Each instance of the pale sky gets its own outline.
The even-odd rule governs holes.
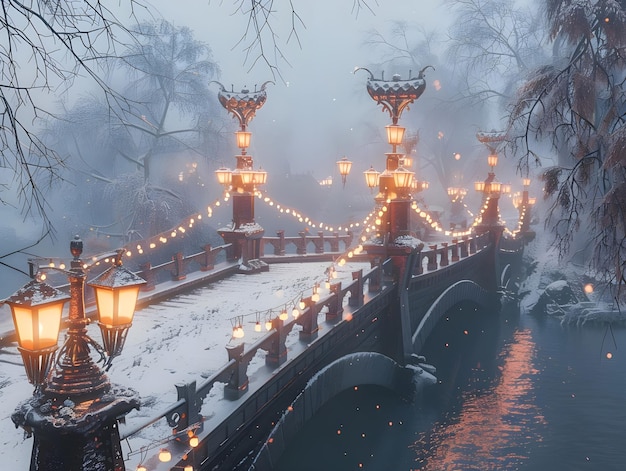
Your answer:
[[[250,129],[253,133],[251,151],[256,163],[267,167],[263,160],[288,159],[293,173],[313,171],[318,180],[334,171],[335,161],[345,155],[355,162],[354,171],[363,171],[373,163],[384,165],[383,147],[380,156],[364,156],[363,152],[377,152],[366,148],[373,138],[365,135],[367,122],[382,129],[390,120],[366,93],[367,73],[352,74],[355,66],[365,66],[379,59],[371,56],[362,45],[367,31],[373,28],[385,31],[396,19],[431,27],[434,21],[446,22],[448,17],[439,0],[377,0],[367,0],[374,13],[362,8],[356,15],[352,0],[292,1],[304,24],[297,27],[301,48],[293,36],[288,45],[283,45],[291,30],[291,18],[288,0],[275,0],[276,21],[273,25],[289,64],[282,62],[280,66],[283,82],[276,76],[276,86],[268,86],[268,99],[251,124]],[[267,67],[260,63],[250,71],[251,60],[245,63],[244,45],[237,45],[245,30],[248,21],[240,12],[234,13],[235,5],[233,0],[189,0],[174,3],[167,0],[152,0],[168,21],[193,28],[196,38],[209,44],[222,71],[221,82],[229,89],[232,83],[237,90],[274,79]],[[386,78],[397,72],[407,79],[409,70],[386,70]],[[410,112],[419,112],[419,103],[415,103]],[[372,70],[377,77],[381,71]],[[190,7],[181,9],[181,3]]]

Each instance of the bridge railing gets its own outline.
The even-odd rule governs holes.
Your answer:
[[[225,383],[224,392],[225,399],[234,400],[243,396],[248,390],[248,366],[259,351],[265,351],[265,364],[272,368],[276,368],[286,361],[288,353],[286,343],[288,335],[296,325],[302,326],[298,338],[305,342],[309,342],[316,337],[319,329],[318,316],[325,309],[325,320],[331,324],[341,319],[345,303],[355,309],[363,305],[366,287],[369,292],[381,291],[385,274],[390,272],[390,259],[383,263],[373,264],[365,273],[362,269],[352,272],[352,281],[344,286],[339,282],[330,284],[329,293],[316,302],[310,297],[303,299],[305,306],[297,317],[285,321],[277,317],[272,320],[271,330],[251,344],[242,343],[226,346],[228,361],[220,368],[198,386],[195,381],[185,384],[175,386],[177,391],[177,401],[156,416],[123,432],[122,439],[129,438],[164,418],[175,435],[182,434],[195,423],[201,422],[200,412],[204,400],[216,383]]]
[[[437,270],[467,257],[486,247],[489,243],[489,233],[480,234],[472,237],[467,236],[452,239],[451,242],[444,242],[436,244],[430,244],[427,250],[422,250],[419,255],[413,274],[417,275]]]
[[[190,255],[185,255],[181,252],[177,252],[172,255],[170,261],[154,266],[148,261],[141,264],[140,269],[137,274],[146,280],[146,284],[142,287],[142,291],[150,291],[154,289],[158,283],[168,280],[177,281],[181,281],[186,279],[187,275],[196,271],[208,271],[213,270],[218,262],[226,259],[229,251],[232,250],[232,244],[225,244],[215,247],[210,244],[205,244],[201,252]]]
[[[308,344],[317,337],[319,329],[319,315],[324,314],[327,327],[342,319],[346,305],[350,307],[350,314],[363,306],[367,292],[378,293],[392,280],[392,259],[371,258],[369,271],[359,270],[353,272],[351,282],[332,283],[327,293],[316,302],[310,297],[303,299],[304,307],[297,318],[282,320],[278,317],[271,320],[271,329],[252,343],[239,343],[226,346],[227,362],[198,385],[195,381],[175,385],[177,397],[176,401],[157,415],[133,427],[128,417],[129,428],[121,431],[122,439],[127,439],[164,419],[172,430],[172,437],[180,437],[183,443],[190,430],[199,433],[204,423],[201,411],[205,400],[217,383],[223,384],[223,398],[232,402],[249,394],[250,375],[249,366],[254,358],[260,353],[264,354],[265,365],[273,371],[287,361],[290,350],[287,346],[288,336],[296,325],[300,326],[298,338],[303,344]],[[438,270],[466,258],[488,246],[489,234],[456,239],[448,243],[433,244],[417,254],[420,261],[413,269],[415,275]],[[240,422],[241,417],[225,418],[226,426],[204,431],[203,435],[208,442],[202,447],[204,453],[228,439]],[[255,399],[251,404],[245,404],[245,417],[253,417],[266,403]],[[421,262],[429,265],[425,270]]]
[[[340,234],[336,231],[331,235],[327,235],[322,231],[318,231],[316,236],[307,231],[300,231],[297,236],[285,236],[284,230],[278,230],[275,237],[265,236],[262,239],[262,256],[265,252],[266,246],[271,246],[273,249],[273,255],[285,255],[291,249],[295,249],[295,253],[299,255],[307,254],[311,244],[315,254],[321,254],[326,252],[326,246],[328,246],[330,252],[335,252],[346,251],[352,244],[354,237],[353,233],[349,231],[345,234]],[[343,248],[339,248],[342,244]]]

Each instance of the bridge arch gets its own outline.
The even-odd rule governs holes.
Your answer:
[[[474,302],[479,305],[486,308],[495,308],[499,307],[499,301],[496,295],[485,290],[478,284],[470,280],[461,280],[451,285],[438,297],[425,314],[412,336],[412,344],[414,353],[420,353],[428,337],[441,317],[455,305],[463,301],[467,301]]]
[[[257,471],[272,470],[292,439],[324,404],[341,392],[360,385],[378,385],[392,390],[404,396],[413,394],[429,384],[435,384],[436,378],[418,366],[414,365],[402,366],[383,354],[371,352],[358,352],[341,357],[325,367],[309,380],[305,388],[296,398],[282,415],[258,453],[249,469]]]

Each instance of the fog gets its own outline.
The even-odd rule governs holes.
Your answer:
[[[330,0],[293,2],[296,16],[289,10],[289,2],[277,1],[270,26],[276,38],[262,34],[264,57],[259,57],[259,48],[246,49],[257,36],[247,31],[248,19],[231,1],[187,0],[183,3],[151,0],[159,14],[139,19],[165,19],[174,25],[190,27],[196,40],[205,42],[212,50],[212,60],[221,68],[217,79],[229,90],[254,89],[270,79],[274,83],[267,86],[267,102],[248,126],[253,135],[250,150],[256,165],[268,170],[267,193],[283,204],[289,204],[305,214],[335,224],[360,221],[373,208],[373,196],[365,184],[362,172],[372,166],[382,172],[389,149],[383,130],[391,119],[369,96],[366,90],[367,72],[354,72],[355,66],[367,67],[378,78],[399,75],[406,80],[428,65],[436,67],[425,71],[427,86],[423,95],[404,112],[399,122],[411,133],[419,133],[419,142],[415,150],[417,178],[430,181],[430,188],[418,197],[433,208],[448,208],[447,185],[472,187],[475,180],[485,179],[487,149],[474,138],[478,130],[502,129],[506,122],[501,103],[491,99],[462,109],[458,103],[458,85],[453,84],[454,65],[445,58],[448,32],[454,18],[446,0],[341,2]],[[110,220],[98,220],[97,204],[103,204],[92,190],[95,180],[75,170],[69,159],[65,185],[48,194],[49,213],[57,230],[55,239],[47,239],[28,253],[43,256],[67,256],[67,241],[74,234],[110,224]],[[212,172],[219,166],[234,167],[237,152],[231,135],[238,123],[218,106],[219,119],[210,118],[227,144],[216,143],[211,156],[197,166],[203,190],[191,192],[190,201],[202,209],[222,193]],[[32,243],[41,235],[39,221],[25,218],[18,203],[2,208],[6,232],[3,254]],[[188,155],[164,153],[153,167],[159,185],[170,188],[177,177],[194,159]],[[48,97],[47,102],[68,107],[94,91],[94,84],[80,78],[64,97]],[[271,233],[280,227],[293,232],[303,229],[292,222],[276,220],[276,215],[259,207],[256,219]],[[121,163],[118,156],[104,155],[96,165],[103,169],[114,169],[115,175],[136,170],[132,164]],[[408,36],[404,45],[414,56],[392,60],[391,43],[397,44],[396,33],[404,27]],[[24,283],[24,276],[3,267],[1,277],[10,281],[2,295],[8,295]],[[335,162],[345,156],[354,163],[346,184],[342,187]],[[497,168],[500,181],[518,182],[513,159]],[[213,229],[230,221],[230,209],[223,208],[209,224]],[[26,272],[25,255],[3,258],[4,262]],[[470,209],[477,210],[481,196],[470,194],[467,199]],[[335,181],[331,188],[322,188],[316,183],[330,175]],[[389,44],[373,44],[376,33]],[[71,159],[85,159],[69,149]],[[212,92],[217,93],[218,85],[211,85]],[[123,241],[111,241],[111,245],[121,245]],[[207,102],[207,109],[217,104]],[[455,153],[462,157],[455,163]]]

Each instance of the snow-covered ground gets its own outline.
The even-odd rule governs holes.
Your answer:
[[[225,347],[232,341],[232,316],[244,316],[245,343],[252,343],[266,332],[256,333],[253,328],[259,311],[261,323],[265,321],[263,315],[267,310],[278,311],[284,306],[290,311],[294,301],[303,296],[310,296],[314,283],[326,280],[325,272],[330,263],[272,264],[269,272],[250,275],[238,274],[194,291],[137,311],[122,354],[114,360],[109,376],[112,382],[135,389],[141,397],[142,409],[128,414],[128,428],[156,415],[177,400],[174,384],[195,381],[199,383],[226,363],[228,359]],[[19,353],[16,348],[2,350],[0,358],[0,459],[5,470],[24,470],[28,468],[33,439],[25,438],[22,430],[16,430],[10,418],[16,406],[32,394],[32,387],[27,381]],[[132,470],[146,457],[136,451],[144,447],[151,446],[150,455],[158,451],[157,438],[170,438],[171,430],[162,419],[156,424],[123,444],[128,469]],[[222,388],[215,387],[206,399],[202,414],[210,418],[221,405],[228,405],[222,396]],[[342,267],[334,266],[338,274],[336,281],[342,281],[344,285],[352,280],[352,271],[369,268],[367,263],[348,263]],[[250,363],[248,372],[250,376],[265,362],[261,354]],[[91,337],[100,342],[100,333],[96,324],[89,325]],[[7,306],[1,306],[0,311],[3,320],[11,317]],[[297,329],[293,329],[291,342],[297,342]]]
[[[587,270],[582,267],[560,261],[556,249],[550,246],[551,235],[540,232],[535,240],[528,245],[525,250],[525,256],[536,262],[536,268],[521,285],[520,292],[525,294],[520,303],[521,310],[526,313],[531,312],[532,308],[539,300],[546,287],[567,289],[571,288],[582,293],[587,297],[589,302],[582,302],[560,306],[548,307],[548,313],[561,317],[561,324],[566,325],[582,326],[586,324],[601,323],[626,323],[626,311],[618,306],[610,294],[611,289],[603,286],[599,283],[594,283]]]

